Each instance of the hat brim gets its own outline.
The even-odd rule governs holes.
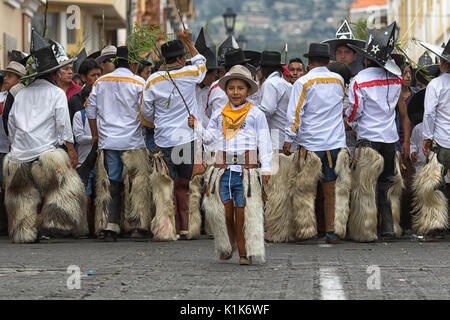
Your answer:
[[[348,44],[348,46],[364,57],[374,62],[389,72],[397,76],[401,76],[402,72],[399,66],[397,66],[394,60],[387,60],[385,64],[383,64],[378,61],[364,49],[362,49],[358,47],[351,44]]]
[[[16,75],[20,78],[21,78],[25,75],[24,74],[20,74],[20,73],[14,70],[10,70],[6,69],[7,70],[0,70],[0,73],[4,74],[5,76],[7,72],[12,73]]]
[[[331,56],[330,55],[322,54],[324,55],[320,54],[310,54],[309,52],[303,55],[304,57],[309,59],[310,57],[325,58],[331,59]]]
[[[364,48],[366,43],[365,41],[358,39],[331,39],[323,41],[320,43],[329,44],[330,48],[330,54],[332,59],[336,58],[335,57],[335,52],[338,47],[342,46],[346,46],[347,44],[351,44],[361,48]]]
[[[231,75],[227,75],[220,79],[218,83],[220,88],[224,91],[226,91],[226,85],[229,80],[241,80],[249,84],[250,86],[250,90],[248,94],[248,96],[252,95],[258,91],[258,86],[256,82],[251,79],[248,78],[243,75],[239,74],[229,74]]]
[[[426,75],[421,69],[417,69],[415,73],[415,76],[416,80],[423,84],[427,85],[431,80],[425,79],[428,77],[432,79],[440,75],[440,69],[439,65],[435,64],[436,65],[432,65],[425,67],[427,71]]]
[[[70,59],[60,63],[59,65],[45,71],[39,72],[26,76],[23,77],[19,80],[26,80],[32,78],[38,77],[55,71],[67,65],[72,63],[77,60],[76,56],[75,58]]]
[[[450,62],[450,54],[444,53],[444,48],[428,43],[423,42],[419,42],[422,46],[433,53],[438,56],[442,59],[447,60],[445,61]]]
[[[116,55],[112,54],[111,55],[107,55],[98,57],[95,59],[97,63],[102,63],[107,59],[116,57]]]
[[[87,59],[96,59],[101,55],[101,51],[97,51],[95,52],[94,52],[87,57]]]
[[[239,61],[238,63],[234,63],[230,65],[228,64],[229,65],[225,64],[226,69],[227,68],[230,68],[236,65],[244,65],[252,61],[251,59],[244,59],[244,61]]]

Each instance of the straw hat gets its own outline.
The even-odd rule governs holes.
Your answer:
[[[248,95],[251,95],[258,91],[258,86],[256,82],[252,79],[251,72],[245,67],[241,65],[237,65],[232,67],[229,71],[223,78],[219,80],[219,86],[222,90],[226,91],[226,85],[229,80],[233,80],[237,79],[242,80],[249,84],[250,88]]]
[[[5,70],[0,70],[1,73],[6,74],[7,71],[16,75],[20,78],[24,76],[26,72],[26,70],[25,66],[24,66],[18,62],[14,61],[11,61]]]

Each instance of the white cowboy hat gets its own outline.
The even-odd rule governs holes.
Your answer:
[[[233,80],[238,79],[244,81],[249,84],[250,88],[248,95],[251,95],[258,91],[258,86],[256,82],[252,79],[251,72],[245,67],[241,65],[237,65],[232,67],[229,71],[223,78],[219,80],[219,86],[222,90],[226,91],[226,85],[229,80]]]

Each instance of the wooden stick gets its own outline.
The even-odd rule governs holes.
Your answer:
[[[175,1],[175,5],[179,16],[181,22],[184,30],[186,30],[186,28],[184,24],[182,16],[177,4],[177,1]]]

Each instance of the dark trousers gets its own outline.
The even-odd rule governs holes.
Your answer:
[[[170,177],[174,180],[179,179],[177,178],[189,179],[191,178],[194,162],[194,141],[193,141],[186,144],[178,146],[165,148],[162,147],[160,148],[165,162],[169,170]]]

